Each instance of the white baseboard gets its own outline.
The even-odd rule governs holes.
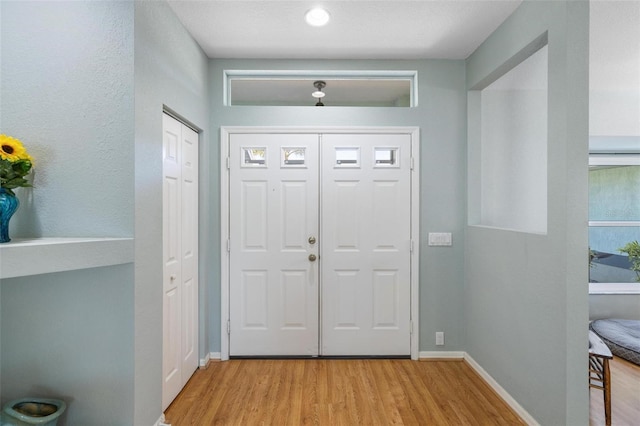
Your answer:
[[[205,357],[200,359],[199,362],[199,367],[206,367],[210,359],[211,355],[210,353],[207,353]]]
[[[419,351],[419,359],[458,359],[462,360],[465,356],[465,352],[461,351]]]
[[[456,359],[465,360],[480,376],[522,419],[526,423],[531,426],[539,426],[539,423],[491,376],[466,352],[462,351],[421,351],[419,354],[419,359],[429,360],[430,359]]]
[[[156,422],[154,425],[155,426],[171,426],[171,425],[164,422],[166,421],[165,417],[164,412]]]
[[[491,376],[466,352],[464,354],[464,359],[482,378],[521,418],[524,422],[531,426],[540,426],[538,422]]]
[[[206,367],[209,361],[211,360],[215,360],[219,361],[221,358],[221,353],[219,352],[211,352],[206,354],[205,358],[200,359],[199,363],[199,367]]]

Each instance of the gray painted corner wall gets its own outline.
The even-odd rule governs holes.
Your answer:
[[[588,132],[588,2],[532,2],[523,3],[478,49],[467,61],[467,86],[474,88],[526,46],[548,31],[549,67],[548,170],[548,229],[545,236],[476,226],[467,226],[465,303],[466,317],[466,351],[541,424],[587,424],[589,416],[587,384],[585,375],[588,313],[586,257],[579,254],[587,252]],[[478,143],[473,126],[478,123],[477,94],[471,90],[469,116],[469,188],[480,167]],[[477,197],[470,193],[470,202],[478,202]]]
[[[68,408],[61,418],[60,425],[98,425],[131,424],[134,404],[133,391],[133,313],[134,307],[132,274],[133,264],[91,269],[2,280],[2,303],[0,307],[2,326],[2,388],[3,404],[10,400],[29,396],[63,399]]]
[[[2,1],[2,78],[0,85],[2,104],[2,132],[21,140],[36,162],[32,174],[34,189],[18,189],[21,206],[11,223],[12,237],[67,237],[72,236],[95,237],[131,237],[133,233],[133,172],[132,137],[134,124],[133,95],[133,30],[132,5],[125,2],[24,2]]]
[[[49,342],[43,339],[34,347],[7,328],[30,316],[21,293],[33,293],[42,286],[60,289],[59,297],[73,302],[71,311],[85,307],[93,314],[83,326],[48,309],[42,311],[80,333],[73,336],[66,334],[61,341],[67,343],[75,369],[57,359],[56,370],[69,376],[66,397],[74,401],[68,418],[75,424],[154,424],[161,413],[161,326],[162,321],[161,262],[161,123],[164,104],[202,128],[203,152],[208,153],[208,61],[193,39],[189,36],[165,2],[2,2],[2,79],[1,83],[3,132],[21,138],[36,160],[35,189],[22,191],[21,217],[15,219],[14,236],[132,236],[135,229],[136,266],[104,268],[110,273],[84,271],[2,281],[4,307],[18,300],[17,309],[2,310],[2,382],[3,398],[31,389],[18,386],[15,376],[7,373],[7,365],[24,367],[14,354],[23,348],[39,355],[47,352]],[[102,372],[115,378],[100,393],[86,367],[101,358],[83,346],[78,336],[90,335],[89,343],[100,336],[91,333],[107,323],[120,340],[109,337],[103,340],[119,350],[116,360],[118,372],[109,361]],[[23,383],[45,382],[53,390],[52,374],[20,368]],[[208,352],[206,320],[201,320],[201,353]],[[201,300],[206,301],[206,270],[201,287]],[[205,211],[209,195],[204,190],[201,206]],[[87,420],[91,412],[100,414],[102,420]],[[105,397],[104,392],[117,392],[119,398]],[[203,301],[200,311],[203,319],[208,308]],[[110,318],[117,313],[122,314],[115,323]],[[110,304],[100,306],[100,300],[111,300]],[[200,232],[208,233],[205,220]],[[208,181],[207,169],[202,180]]]
[[[163,106],[166,106],[203,130],[200,134],[200,242],[201,264],[199,288],[200,292],[200,327],[199,358],[209,351],[206,331],[210,327],[205,317],[209,308],[206,303],[209,288],[216,277],[210,275],[207,268],[211,242],[205,237],[210,235],[208,216],[210,212],[209,199],[218,192],[214,187],[212,195],[208,183],[210,170],[207,161],[210,149],[208,59],[165,2],[137,1],[135,5],[135,245],[135,297],[136,303],[135,326],[135,408],[133,425],[153,425],[161,415],[162,371],[162,206],[162,120]]]
[[[109,236],[132,237],[134,224],[133,193],[134,160],[132,155],[134,122],[133,78],[133,2],[25,2],[1,1],[1,73],[0,88],[2,132],[20,138],[35,159],[34,188],[18,190],[22,205],[12,221],[12,237],[102,237]],[[133,265],[120,266],[2,280],[0,313],[1,383],[3,403],[9,398],[33,395],[62,397],[70,405],[64,417],[69,424],[97,424],[95,415],[105,423],[128,424],[133,417]]]
[[[464,351],[464,312],[462,308],[464,226],[466,142],[465,128],[466,104],[464,61],[432,60],[410,61],[359,61],[245,60],[214,60],[210,61],[212,148],[207,159],[210,178],[206,192],[217,194],[220,172],[219,129],[225,126],[418,126],[421,133],[421,182],[420,323],[420,351]],[[223,82],[225,69],[268,70],[417,70],[419,77],[419,105],[414,108],[397,108],[369,107],[365,108],[331,107],[329,95],[324,100],[327,106],[320,108],[312,107],[223,106]],[[212,352],[220,352],[220,283],[210,278],[210,322],[213,326],[209,332]],[[209,259],[219,259],[220,234],[219,199],[214,196],[211,201],[209,214],[211,234],[211,250],[201,254]],[[427,232],[452,232],[454,245],[450,247],[427,247],[426,240]],[[219,277],[220,266],[217,260],[208,264],[208,277]],[[435,331],[445,331],[446,346],[435,346]]]

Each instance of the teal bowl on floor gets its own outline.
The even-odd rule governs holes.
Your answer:
[[[55,426],[59,417],[63,414],[66,408],[65,402],[61,400],[41,398],[24,398],[11,401],[4,405],[2,421],[2,426],[28,426],[32,425],[47,426]]]

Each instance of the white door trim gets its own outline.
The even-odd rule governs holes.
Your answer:
[[[420,132],[418,127],[284,127],[222,126],[220,133],[220,194],[221,244],[220,249],[221,281],[221,328],[221,337],[220,360],[229,360],[229,336],[227,331],[230,316],[229,295],[229,253],[228,249],[229,235],[229,172],[228,162],[230,134],[237,133],[304,133],[325,134],[332,133],[345,134],[352,133],[356,134],[369,133],[380,134],[399,133],[411,135],[412,156],[411,179],[411,238],[412,242],[411,263],[411,359],[415,360],[419,359],[419,284],[420,212]]]

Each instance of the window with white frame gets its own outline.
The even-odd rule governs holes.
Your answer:
[[[640,293],[640,257],[636,257],[640,248],[640,154],[591,154],[589,162],[589,276],[591,293]]]
[[[364,107],[418,107],[417,70],[348,70],[344,71],[328,70],[224,70],[224,105],[229,106],[293,106]],[[323,83],[318,87],[316,83]]]

